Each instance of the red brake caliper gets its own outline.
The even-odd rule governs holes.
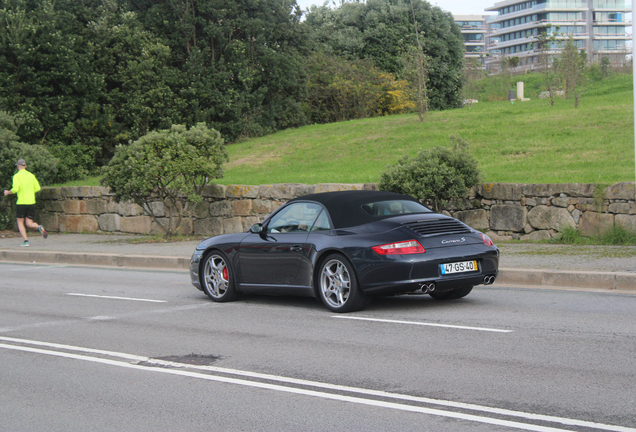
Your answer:
[[[229,273],[227,267],[224,267],[222,272],[223,276],[223,277],[225,280],[229,280]]]

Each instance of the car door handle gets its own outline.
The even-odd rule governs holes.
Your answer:
[[[302,245],[294,245],[290,247],[290,250],[293,252],[299,252],[303,250]]]

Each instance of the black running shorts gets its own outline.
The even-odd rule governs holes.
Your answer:
[[[17,218],[19,219],[24,218],[28,218],[34,221],[36,212],[36,208],[35,204],[30,204],[32,205],[16,205],[16,210]]]

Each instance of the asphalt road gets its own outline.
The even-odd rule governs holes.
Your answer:
[[[310,298],[248,296],[229,304],[214,304],[188,283],[188,273],[0,263],[0,431],[425,431],[590,431],[595,430],[636,431],[636,294],[565,291],[503,287],[478,287],[466,298],[451,302],[437,302],[427,296],[383,298],[358,314],[334,315]]]

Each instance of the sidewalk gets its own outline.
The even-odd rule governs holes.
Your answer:
[[[636,246],[577,246],[533,244],[503,243],[498,245],[501,251],[500,272],[496,285],[505,285],[603,290],[616,290],[636,293]],[[0,238],[0,261],[155,269],[160,270],[187,270],[192,253],[199,240],[169,243],[130,243],[138,236],[130,235],[71,234],[53,234],[46,240],[38,235],[31,235],[29,239],[31,246],[27,248],[18,247],[22,241],[20,237]]]

